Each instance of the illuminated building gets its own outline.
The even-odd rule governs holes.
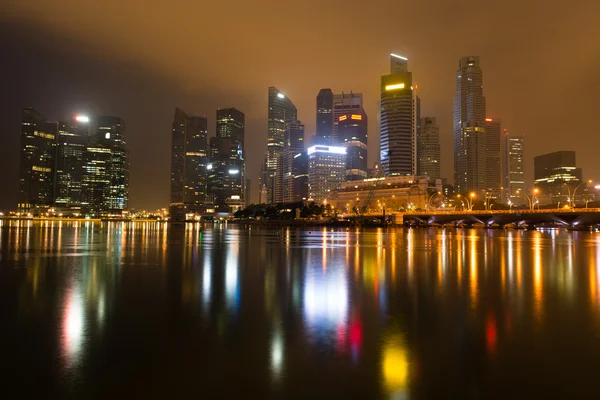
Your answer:
[[[240,144],[236,143],[229,137],[210,137],[210,161],[207,165],[207,192],[213,201],[217,212],[234,212],[244,206],[245,163],[242,157],[242,149]]]
[[[327,200],[330,196],[331,190],[336,188],[344,180],[346,164],[346,148],[338,146],[311,146],[307,151],[309,161],[308,170],[308,182],[309,198],[319,203]]]
[[[314,144],[323,144],[321,145],[333,144],[334,137],[333,124],[333,116],[334,96],[332,90],[328,88],[329,89],[321,89],[317,96],[316,102],[317,106],[316,115],[316,138],[317,142]]]
[[[57,132],[57,124],[48,122],[43,116],[30,107],[22,110],[22,118],[20,140],[20,157],[19,189],[18,206],[23,211],[38,207],[50,207],[54,201],[53,187],[55,162],[55,143]]]
[[[389,176],[378,178],[370,178],[359,181],[350,181],[341,183],[338,189],[332,191],[330,198],[333,206],[338,209],[348,213],[354,213],[366,206],[367,206],[367,212],[382,212],[383,209],[390,211],[403,211],[411,209],[424,209],[428,196],[428,181],[426,177],[399,175],[397,176]],[[365,204],[371,192],[373,193],[368,205]]]
[[[379,108],[380,118],[380,161],[386,175],[414,175],[417,169],[416,156],[416,129],[415,112],[416,106],[412,83],[412,73],[408,72],[407,59],[391,53],[391,73],[381,77],[381,99]]]
[[[207,130],[207,119],[204,117],[187,115],[183,110],[176,107],[172,128],[171,163],[171,188],[170,203],[183,203],[189,208],[196,208],[204,203],[206,196],[206,176],[208,155]]]
[[[334,120],[333,125],[333,138],[334,144],[338,144],[339,140],[338,136],[339,124],[339,119],[342,115],[363,109],[363,98],[362,93],[353,93],[351,90],[350,93],[346,93],[334,94],[333,101],[333,116]]]
[[[435,182],[435,180],[441,178],[440,166],[441,164],[441,157],[439,131],[439,127],[437,126],[435,117],[425,117],[420,119],[420,128],[417,137],[418,148],[417,152],[418,162],[418,172],[420,176],[423,176],[428,178],[430,182]]]
[[[560,151],[534,157],[534,172],[535,186],[540,190],[539,199],[542,204],[558,203],[559,202],[564,205],[570,205],[570,200],[577,194],[575,191],[582,182],[582,169],[576,167],[576,153],[573,151]],[[582,186],[580,194],[583,193],[584,188]]]
[[[230,138],[232,143],[240,145],[242,152],[242,158],[244,158],[245,122],[245,114],[235,108],[225,108],[223,109],[218,109],[216,116],[216,133],[217,137],[226,138]]]
[[[108,182],[108,186],[103,203],[105,212],[117,213],[128,208],[129,190],[129,153],[127,149],[125,137],[125,123],[120,117],[100,116],[95,119],[96,125],[95,145],[110,150],[110,159],[107,168]]]
[[[283,198],[283,182],[282,175],[283,171],[280,164],[283,159],[284,137],[285,129],[287,123],[297,120],[297,109],[288,97],[274,87],[269,87],[268,100],[268,126],[267,149],[263,166],[260,178],[260,187],[262,192],[263,186],[267,193],[266,203],[274,203]]]
[[[479,58],[474,55],[460,58],[459,67],[456,73],[456,96],[454,100],[453,132],[454,142],[454,182],[457,193],[462,193],[485,190],[486,186],[486,141],[485,128],[486,108],[485,99],[483,95],[483,81]]]
[[[294,170],[294,156],[301,153],[304,149],[304,125],[299,121],[292,121],[286,125],[284,137],[284,147],[282,167],[283,177],[282,175],[283,184],[282,197],[281,202],[293,202],[296,197],[294,191],[295,173],[298,172]]]
[[[110,149],[97,145],[87,147],[83,153],[84,165],[83,178],[81,184],[82,198],[81,209],[86,213],[96,215],[104,212],[108,210],[108,203],[109,193],[111,186],[111,176],[110,171],[112,154]]]
[[[304,150],[300,153],[294,155],[292,163],[292,171],[294,180],[293,187],[293,193],[294,195],[292,201],[294,202],[306,200],[308,199],[308,171],[309,161],[307,151]]]
[[[511,204],[519,205],[524,204],[524,197],[523,195],[525,187],[524,166],[524,135],[510,135],[505,128],[503,133],[502,154],[502,172],[504,201],[510,200]]]
[[[489,118],[485,118],[485,133],[486,155],[486,183],[485,188],[490,194],[492,198],[500,198],[502,183],[501,152],[501,119]]]
[[[84,155],[88,143],[90,128],[90,122],[88,117],[86,122],[78,121],[77,118],[69,122],[59,122],[57,145],[57,153],[54,194],[55,192],[55,206],[64,212],[73,212],[77,213],[82,211],[81,207],[84,201],[82,187],[85,165]]]
[[[338,137],[340,146],[345,146],[347,150],[346,155],[345,180],[359,180],[367,178],[367,116],[363,109],[359,109],[341,115],[338,119]]]

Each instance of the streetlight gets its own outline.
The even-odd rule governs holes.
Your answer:
[[[431,205],[431,200],[437,195],[441,195],[441,192],[439,191],[430,196],[427,202],[427,207],[428,209],[432,209],[433,207]]]
[[[509,198],[508,203],[509,207],[509,211],[513,210],[512,209],[513,204],[511,200]]]

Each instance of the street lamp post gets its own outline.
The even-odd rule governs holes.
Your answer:
[[[440,193],[439,191],[431,195],[427,201],[427,207],[430,211],[434,208],[431,205],[431,200],[437,195],[441,195],[441,191]]]

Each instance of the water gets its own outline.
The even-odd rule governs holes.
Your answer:
[[[419,230],[272,229],[217,225],[168,227],[159,223],[77,223],[0,221],[0,333],[2,398],[192,398],[357,398],[361,399],[478,398],[600,398],[600,235],[584,232],[549,231]]]

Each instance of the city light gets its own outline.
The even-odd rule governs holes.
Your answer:
[[[407,61],[407,58],[393,53],[389,54],[393,57],[401,59],[405,61]]]
[[[386,91],[390,91],[395,90],[402,89],[406,86],[405,85],[404,83],[400,83],[398,84],[386,85],[385,89]]]
[[[75,118],[76,121],[84,123],[88,123],[90,120],[88,116],[82,115],[77,115]]]
[[[307,154],[310,155],[319,152],[325,153],[340,154],[346,154],[346,149],[345,147],[335,146],[312,146],[307,149]]]
[[[236,169],[231,169],[227,172],[230,172],[228,173],[232,175],[234,174],[238,174],[240,171]]]
[[[282,99],[286,97],[281,93],[278,93],[277,96]]]

